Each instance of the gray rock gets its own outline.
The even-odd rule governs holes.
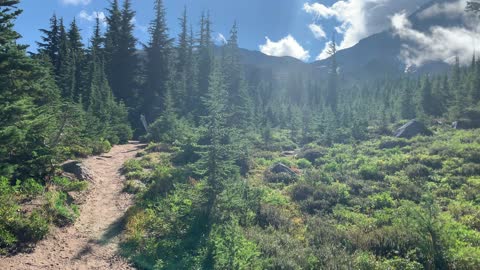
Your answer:
[[[270,168],[270,170],[271,172],[277,174],[281,173],[285,173],[290,175],[295,176],[298,174],[287,166],[282,163],[278,163],[274,165]]]
[[[418,135],[430,136],[434,134],[422,123],[416,120],[411,120],[406,124],[401,127],[395,131],[393,135],[398,138],[405,138],[409,139],[414,137]]]
[[[75,160],[71,160],[63,163],[61,166],[62,169],[65,173],[73,175],[76,179],[84,181],[89,181],[93,180],[93,176],[90,170],[83,165],[81,161]]]

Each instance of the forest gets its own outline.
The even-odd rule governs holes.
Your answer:
[[[206,11],[194,19],[187,17],[187,8],[179,15],[180,35],[170,36],[163,0],[155,0],[155,16],[149,26],[149,42],[140,46],[134,32],[132,0],[111,0],[106,13],[106,31],[102,31],[101,20],[97,17],[92,38],[85,44],[75,19],[68,25],[54,14],[38,43],[38,53],[27,53],[27,45],[17,44],[20,34],[13,30],[15,20],[21,13],[18,0],[0,0],[0,257],[29,251],[55,227],[71,227],[80,214],[79,207],[70,196],[71,192],[88,189],[88,182],[64,177],[61,166],[64,161],[108,153],[113,146],[137,140],[147,144],[146,148],[124,164],[121,171],[125,178],[122,190],[134,196],[134,205],[127,211],[119,253],[138,269],[480,269],[480,60],[473,54],[470,65],[462,65],[458,58],[447,72],[428,74],[401,73],[360,80],[339,71],[336,42],[330,43],[328,69],[321,75],[298,70],[279,75],[270,70],[245,67],[237,39],[241,27],[234,20],[226,44],[216,46],[211,35],[215,19]],[[421,130],[404,136],[396,130],[409,129],[413,125]],[[474,1],[465,12],[479,12]]]

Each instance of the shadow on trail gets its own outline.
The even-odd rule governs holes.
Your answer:
[[[95,243],[102,246],[109,244],[111,241],[113,239],[119,235],[121,234],[125,227],[126,223],[126,216],[121,217],[111,224],[109,226],[105,232],[100,238],[100,239],[95,240]]]

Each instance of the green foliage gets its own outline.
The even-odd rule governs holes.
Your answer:
[[[298,159],[296,163],[298,167],[298,168],[303,169],[307,169],[312,167],[312,163],[309,160],[305,159],[299,159],[299,161]]]
[[[45,207],[46,207],[46,211],[48,215],[52,217],[52,221],[59,226],[65,226],[73,223],[79,214],[78,209],[75,205],[70,205],[68,202],[68,196],[65,192],[59,191],[51,191],[46,194],[47,203]]]
[[[88,186],[88,182],[86,181],[73,181],[67,178],[63,177],[55,177],[52,179],[52,183],[64,192],[81,191],[85,191]]]
[[[258,258],[260,254],[255,243],[247,240],[243,234],[241,227],[233,220],[226,224],[213,227],[210,238],[213,246],[213,258],[215,262],[213,269],[261,269]]]

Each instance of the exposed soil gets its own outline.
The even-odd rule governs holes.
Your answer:
[[[52,228],[51,232],[43,241],[39,242],[31,254],[20,254],[10,257],[0,259],[0,270],[11,269],[19,270],[52,269],[135,269],[122,258],[117,255],[118,245],[120,239],[124,221],[124,216],[129,207],[133,204],[133,196],[122,192],[124,180],[119,171],[125,161],[134,157],[143,145],[136,143],[131,143],[126,145],[114,146],[109,153],[100,157],[91,157],[83,161],[84,165],[92,172],[93,178],[89,186],[89,190],[84,204],[80,206],[80,215],[74,225],[64,228]]]

